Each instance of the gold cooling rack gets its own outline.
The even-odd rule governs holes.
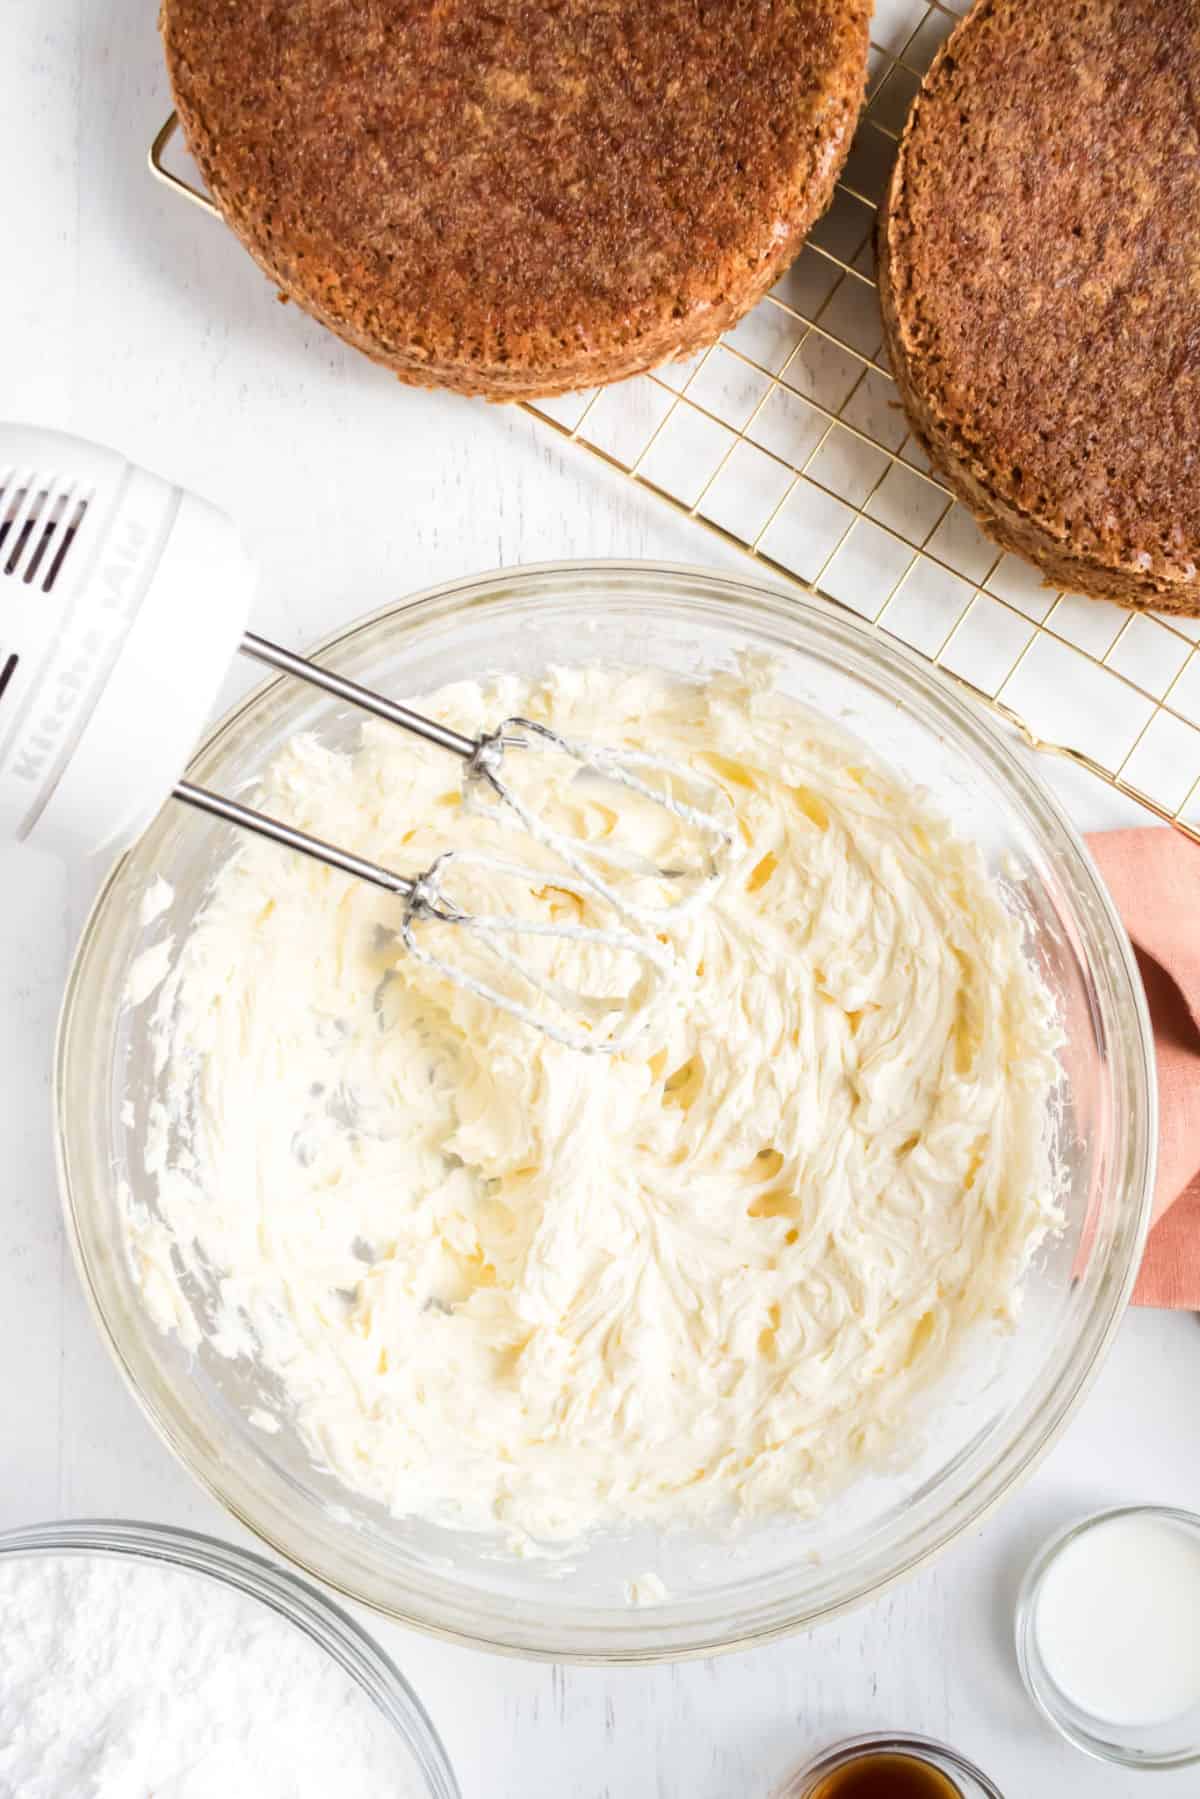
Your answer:
[[[926,68],[968,1],[875,0],[867,105],[832,205],[789,272],[751,314],[696,358],[613,386],[524,407],[531,415],[773,572],[848,609],[918,652],[1018,728],[1034,747],[1066,755],[1200,843],[1200,620],[1128,612],[1107,602],[1051,591],[1023,558],[999,551],[935,477],[906,425],[886,363],[873,270],[873,224],[905,118]],[[160,179],[219,217],[209,198],[163,160],[178,123],[172,114],[150,148],[151,168]]]

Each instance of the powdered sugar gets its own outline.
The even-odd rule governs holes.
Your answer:
[[[423,1789],[393,1728],[356,1684],[302,1631],[260,1603],[207,1577],[171,1567],[100,1556],[46,1556],[0,1561],[0,1799],[244,1799],[413,1799]]]

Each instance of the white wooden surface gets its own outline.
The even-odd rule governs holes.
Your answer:
[[[0,11],[0,413],[97,435],[215,499],[238,516],[266,574],[256,613],[262,629],[295,646],[400,593],[481,568],[564,555],[644,555],[711,563],[720,549],[512,412],[402,388],[278,302],[229,235],[159,189],[145,172],[145,148],[168,107],[150,0],[5,0]],[[982,1761],[1012,1799],[1196,1794],[1200,1775],[1134,1776],[1084,1760],[1037,1719],[1017,1682],[1011,1645],[1012,1598],[1020,1571],[1042,1535],[1076,1513],[1119,1499],[1200,1502],[1200,1438],[1194,1426],[1200,1331],[1192,1315],[1132,1314],[1086,1405],[1030,1484],[988,1524],[895,1594],[812,1636],[708,1664],[606,1673],[505,1662],[379,1626],[442,1729],[467,1799],[721,1799],[767,1794],[795,1761],[849,1728],[902,1726],[945,1736]],[[124,1513],[237,1534],[159,1445],[118,1380],[86,1314],[60,1226],[51,1151],[48,1082],[55,1014],[86,897],[84,884],[26,854],[0,850],[0,1528],[57,1516]],[[1085,828],[1138,816],[1086,777],[1047,769]]]

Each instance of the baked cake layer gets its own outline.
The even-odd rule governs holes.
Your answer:
[[[1055,585],[1161,610],[1200,611],[1200,0],[983,0],[946,42],[924,82],[903,137],[879,231],[880,283],[887,343],[905,406],[937,469],[997,540],[1033,559]]]
[[[161,25],[177,107],[189,145],[222,214],[282,290],[341,336],[406,379],[504,399],[543,394],[616,379],[707,344],[753,305],[786,266],[831,195],[862,102],[867,48],[867,0],[487,0],[172,0],[163,0]]]

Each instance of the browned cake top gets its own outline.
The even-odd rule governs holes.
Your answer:
[[[259,256],[329,317],[367,329],[384,345],[500,364],[633,341],[644,331],[711,306],[795,232],[797,209],[815,180],[823,205],[858,102],[866,56],[866,0],[288,0],[164,0],[162,22],[170,70],[188,137],[221,206]]]
[[[1200,0],[982,0],[931,72],[909,125],[895,179],[887,236],[894,307],[911,379],[922,397],[932,434],[975,469],[991,490],[1055,536],[1105,560],[1187,581],[1200,560]]]

